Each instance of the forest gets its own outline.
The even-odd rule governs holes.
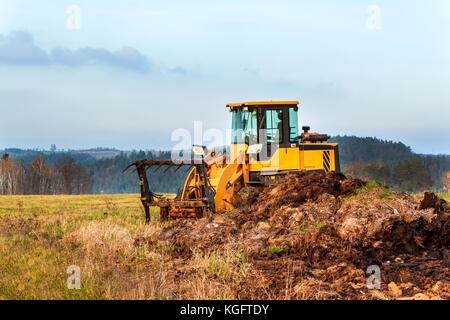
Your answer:
[[[403,191],[408,191],[410,192],[431,189],[437,191],[448,190],[449,186],[450,164],[450,155],[429,155],[417,154],[412,151],[410,147],[400,142],[387,141],[376,138],[368,137],[363,138],[352,136],[338,136],[331,139],[333,141],[339,143],[342,167],[345,174],[352,177],[358,177],[370,181],[375,181],[387,186]]]
[[[87,174],[86,170],[82,165],[75,163],[74,159],[65,154],[61,154],[55,164],[49,165],[44,156],[40,155],[27,164],[20,160],[16,160],[10,157],[9,153],[4,153],[0,161],[0,194],[5,195],[13,195],[34,194],[38,195],[51,194],[81,194],[90,193],[92,190],[93,179]]]
[[[57,150],[55,145],[48,150],[32,150],[10,149],[0,150],[2,156],[0,160],[0,194],[6,195],[15,194],[84,194],[88,193],[99,194],[134,193],[139,191],[136,174],[132,171],[122,172],[128,165],[139,159],[170,159],[171,151],[124,151],[102,148],[87,150]],[[428,189],[449,191],[450,185],[450,155],[423,155],[414,153],[411,148],[400,142],[388,141],[370,137],[336,136],[331,140],[340,144],[340,154],[343,171],[346,175],[380,183],[398,190],[412,192]],[[187,173],[187,168],[176,171],[172,168],[161,167],[149,170],[151,189],[162,193],[177,193]]]

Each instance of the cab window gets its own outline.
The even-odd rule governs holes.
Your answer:
[[[290,143],[298,143],[299,141],[298,128],[298,108],[296,107],[291,107],[293,108],[289,108],[289,127],[290,133],[289,135],[290,139]]]
[[[257,143],[257,113],[256,109],[251,111],[247,110],[237,109],[232,111],[232,143],[235,144],[249,144],[249,145]]]
[[[279,144],[283,143],[283,110],[266,110],[265,113],[267,141],[268,144]]]

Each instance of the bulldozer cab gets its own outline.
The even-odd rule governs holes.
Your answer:
[[[292,171],[307,170],[339,171],[339,157],[337,143],[328,143],[329,135],[313,132],[309,132],[309,127],[302,127],[303,131],[300,135],[298,116],[299,101],[254,101],[252,102],[232,103],[227,105],[232,115],[232,143],[230,147],[230,158],[235,159],[243,152],[248,153],[248,179],[245,183],[258,183]]]
[[[298,147],[299,140],[298,123],[298,101],[280,101],[276,102],[248,102],[228,105],[232,114],[232,144],[235,145],[234,149],[242,149],[235,146],[243,146],[260,145],[261,149],[257,156],[257,161],[262,161],[270,159],[276,152],[280,148],[294,148]]]

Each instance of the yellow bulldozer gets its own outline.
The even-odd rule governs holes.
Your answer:
[[[232,140],[227,153],[219,153],[214,150],[207,153],[205,146],[193,146],[193,154],[190,160],[138,160],[128,167],[134,167],[139,177],[142,204],[145,210],[146,222],[150,221],[150,207],[159,207],[160,219],[164,221],[180,218],[199,218],[233,209],[235,205],[235,196],[243,187],[276,183],[279,178],[291,172],[306,170],[340,171],[339,158],[339,148],[337,144],[328,142],[330,136],[310,131],[310,127],[302,127],[302,134],[299,133],[298,118],[299,101],[253,101],[252,102],[232,103],[226,105],[232,115]],[[154,193],[149,186],[148,169],[156,166],[173,166],[178,167],[189,166],[186,180],[175,198]]]

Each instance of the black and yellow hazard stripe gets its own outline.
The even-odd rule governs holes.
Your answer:
[[[323,166],[326,172],[329,172],[330,170],[330,151],[326,150],[327,151],[323,151]]]

